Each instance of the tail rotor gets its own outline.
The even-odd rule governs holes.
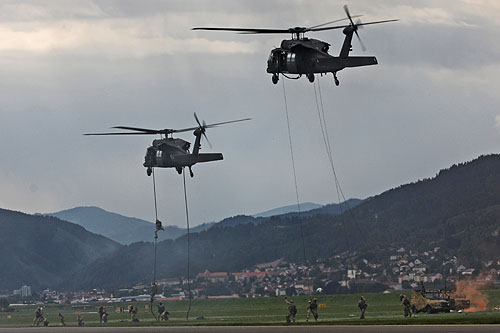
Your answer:
[[[199,126],[196,130],[199,130],[206,140],[210,148],[212,149],[213,147],[206,134],[206,128],[210,126],[211,127],[213,126],[207,125],[205,121],[200,122],[198,117],[196,113],[194,111],[194,115],[195,119]]]
[[[347,5],[344,5],[344,10],[348,18],[361,46],[362,50],[362,51],[366,51],[366,48],[359,35],[358,30],[358,29],[363,27],[363,24],[359,18],[358,19],[355,24],[354,22],[352,18],[353,18],[350,14],[349,10]]]

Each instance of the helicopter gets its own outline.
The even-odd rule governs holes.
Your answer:
[[[162,129],[158,130],[152,129],[123,126],[116,126],[111,128],[127,130],[134,132],[89,133],[83,134],[88,136],[121,135],[160,135],[160,139],[153,140],[152,145],[147,148],[145,159],[143,166],[147,168],[146,172],[149,177],[151,175],[154,167],[167,168],[175,168],[180,175],[184,167],[188,167],[190,172],[190,176],[195,177],[191,167],[197,163],[215,161],[224,159],[222,153],[200,153],[202,134],[211,148],[212,146],[206,135],[206,129],[216,127],[220,125],[250,120],[250,118],[229,121],[211,124],[207,124],[199,121],[198,116],[194,112],[194,118],[199,126],[181,129]],[[189,131],[194,131],[195,141],[192,153],[189,150],[191,143],[182,139],[172,137],[174,133],[188,132]]]
[[[290,79],[298,79],[304,74],[312,84],[315,78],[316,73],[323,75],[332,72],[336,86],[340,84],[337,76],[337,72],[348,67],[358,67],[378,64],[376,57],[372,56],[349,56],[349,52],[353,50],[351,43],[353,35],[355,33],[364,52],[366,49],[359,36],[358,29],[366,25],[376,24],[397,21],[397,19],[378,21],[363,23],[359,20],[360,15],[351,16],[346,4],[344,8],[347,18],[337,20],[310,27],[295,27],[287,29],[234,28],[202,27],[191,28],[194,30],[233,31],[243,34],[265,34],[288,33],[292,34],[292,39],[286,39],[281,42],[281,46],[272,50],[267,62],[267,73],[272,74],[272,83],[277,84],[279,80],[279,73]],[[342,47],[338,56],[332,56],[328,52],[331,45],[323,41],[305,37],[305,32],[312,32],[337,29],[343,29],[345,37]],[[349,20],[350,24],[325,27],[326,26],[343,20]],[[297,77],[291,77],[286,75],[289,74],[297,74]],[[358,18],[358,22],[354,23],[353,18]]]

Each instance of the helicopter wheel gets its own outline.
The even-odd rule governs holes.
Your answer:
[[[337,77],[336,72],[333,73],[335,84],[337,86],[339,86],[340,83]]]
[[[313,83],[315,79],[315,77],[313,73],[309,73],[308,75],[307,73],[307,77],[309,81],[309,82]]]
[[[182,168],[178,167],[176,167],[176,172],[177,170],[178,174],[182,174]]]
[[[152,172],[152,168],[150,167],[148,167],[146,172],[147,174],[147,176],[151,176]]]
[[[279,76],[277,74],[273,74],[272,79],[273,84],[277,84],[279,80]]]

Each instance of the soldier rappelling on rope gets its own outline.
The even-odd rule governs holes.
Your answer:
[[[158,286],[156,282],[153,282],[151,288],[150,298],[150,302],[153,303],[155,295],[157,294],[158,290]]]
[[[156,219],[156,224],[155,222],[156,228],[154,233],[155,235],[156,240],[158,237],[158,231],[163,231],[164,229],[162,225],[162,222],[158,219]]]

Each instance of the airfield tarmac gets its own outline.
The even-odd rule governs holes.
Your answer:
[[[290,332],[294,333],[337,332],[346,332],[350,333],[359,332],[432,332],[450,332],[454,333],[469,332],[500,332],[500,325],[462,325],[458,326],[450,325],[402,325],[350,326],[342,326],[337,326],[256,326],[215,326],[169,327],[55,327],[5,328],[0,328],[0,333],[6,332],[23,333],[43,332],[50,333],[54,332],[59,333],[69,332],[98,333],[102,332],[107,333],[129,332],[150,333],[246,333],[251,333],[255,332],[262,333],[286,333]]]

